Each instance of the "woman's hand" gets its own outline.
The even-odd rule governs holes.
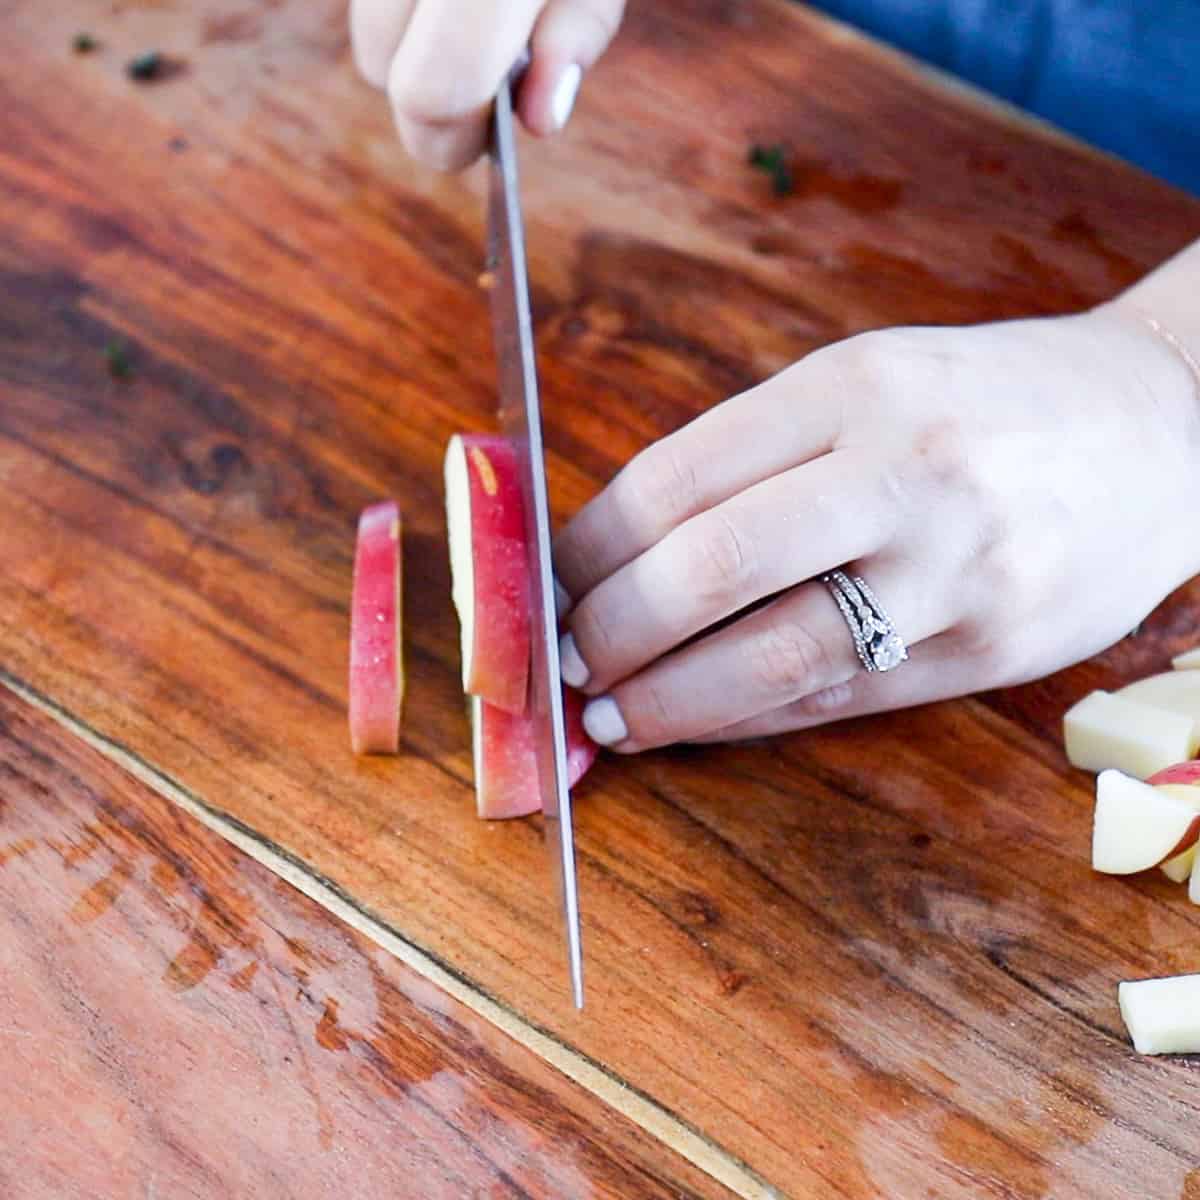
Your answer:
[[[672,742],[753,737],[1028,680],[1093,654],[1128,633],[1161,599],[1200,568],[1200,376],[1190,355],[1152,321],[1119,302],[1079,316],[950,329],[918,328],[867,334],[821,350],[762,385],[718,407],[638,456],[563,532],[556,549],[558,575],[574,603],[562,647],[563,677],[592,696],[584,721],[595,739],[627,752]],[[910,648],[910,660],[887,673],[866,673],[822,574],[849,563],[868,583]]]
[[[622,15],[624,0],[409,0],[351,0],[352,44],[359,69],[371,83],[388,91],[399,133],[409,152],[425,165],[452,171],[471,164],[484,150],[491,104],[500,84],[527,46],[532,60],[516,104],[523,123],[534,134],[547,135],[563,128],[569,117],[583,76],[613,39]]]

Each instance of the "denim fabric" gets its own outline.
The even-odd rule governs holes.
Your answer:
[[[811,0],[814,6],[877,35],[1195,193],[1200,194],[1200,0]]]

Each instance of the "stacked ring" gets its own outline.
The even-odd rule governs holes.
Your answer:
[[[842,570],[835,570],[822,577],[850,629],[856,652],[864,668],[869,672],[887,672],[908,659],[908,651],[905,643],[870,588],[860,576],[851,577]]]

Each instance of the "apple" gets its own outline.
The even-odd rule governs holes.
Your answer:
[[[463,690],[511,714],[525,710],[529,663],[531,616],[525,518],[515,451],[507,438],[490,435],[454,435],[446,449],[444,471],[453,601],[460,620]]]
[[[1176,883],[1182,883],[1190,881],[1197,853],[1197,847],[1193,846],[1160,864],[1160,869],[1167,878]]]
[[[361,513],[358,526],[352,584],[349,689],[349,723],[352,748],[356,754],[398,752],[399,729],[404,690],[401,589],[402,579],[400,510],[394,500],[371,505]]]
[[[502,819],[526,816],[542,810],[533,727],[528,715],[508,713],[475,695],[470,698],[477,813],[482,819]],[[596,759],[597,747],[584,730],[582,722],[584,698],[572,689],[564,688],[563,697],[569,786],[574,787]]]
[[[1173,764],[1153,774],[1145,781],[1153,786],[1184,787],[1192,787],[1200,789],[1200,760],[1191,759],[1186,761]],[[1200,805],[1200,792],[1198,792],[1198,805]]]
[[[1114,874],[1132,874],[1165,862],[1194,845],[1200,835],[1200,813],[1195,806],[1163,788],[1152,786],[1114,770],[1104,770],[1098,776],[1092,847],[1092,866],[1097,871]]]
[[[1200,740],[1200,719],[1167,710],[1127,695],[1096,691],[1081,699],[1064,717],[1064,733],[1067,755],[1073,765],[1095,771],[1113,767],[1139,778],[1145,778],[1162,769],[1192,757]]]
[[[1200,673],[1189,670],[1177,671],[1173,670],[1156,674],[1136,681],[1118,690],[1115,694],[1122,698],[1200,720]]]
[[[1121,1014],[1136,1051],[1141,1054],[1191,1053],[1200,1052],[1200,975],[1193,974],[1136,981],[1121,982],[1117,991]]]
[[[1172,667],[1176,670],[1184,670],[1200,668],[1200,647],[1196,647],[1172,658]]]

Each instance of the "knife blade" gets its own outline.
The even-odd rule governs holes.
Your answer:
[[[572,995],[576,1008],[583,1007],[583,968],[573,824],[567,768],[556,611],[553,588],[549,509],[523,222],[520,201],[512,96],[520,65],[497,92],[489,157],[488,218],[488,269],[493,278],[490,290],[493,331],[499,374],[499,421],[502,432],[512,441],[519,465],[526,520],[532,619],[529,708],[534,725],[545,837],[562,912]]]

